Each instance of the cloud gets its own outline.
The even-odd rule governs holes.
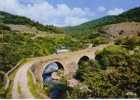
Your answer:
[[[106,11],[106,8],[102,6],[100,6],[97,8],[99,12],[103,12]]]
[[[77,8],[79,7],[72,8],[65,4],[58,4],[55,6],[52,5],[46,1],[42,0],[42,2],[32,2],[28,3],[28,2],[21,3],[21,0],[19,3],[19,0],[4,0],[4,2],[1,0],[0,1],[0,9],[1,11],[5,11],[10,13],[25,16],[31,18],[31,19],[39,22],[43,24],[48,24],[60,26],[71,26],[80,24],[88,20],[89,18],[94,16],[94,12],[93,12],[88,8]],[[33,1],[35,0],[31,0]]]
[[[107,15],[117,15],[125,11],[123,10],[125,9],[119,8],[114,8],[114,9],[107,11]]]

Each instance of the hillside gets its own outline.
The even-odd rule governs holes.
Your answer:
[[[130,21],[140,22],[140,7],[136,7],[138,8],[131,9],[117,16],[106,16],[102,18],[95,20],[87,22],[77,26],[71,27],[66,27],[65,30],[67,32],[76,34],[77,33],[85,34],[88,33],[93,33],[93,32],[98,30],[98,28],[99,28],[106,25],[114,24],[124,22],[132,22]]]
[[[107,34],[109,34],[114,37],[114,36],[127,35],[140,35],[140,23],[138,22],[121,22],[123,23],[113,24],[107,25],[101,28],[100,31],[101,32]]]
[[[84,47],[84,45],[83,44],[79,44],[81,40],[75,41],[71,36],[64,34],[63,28],[59,28],[54,26],[47,25],[43,25],[33,21],[28,18],[20,16],[14,15],[4,12],[0,11],[0,71],[5,72],[9,71],[14,66],[16,65],[19,60],[26,58],[36,57],[40,56],[44,56],[55,53],[57,49],[61,49],[62,47],[66,47],[70,49],[71,50],[75,50]]]
[[[22,30],[24,30],[24,32],[28,33],[34,33],[36,30],[36,33],[44,32],[57,33],[64,33],[63,30],[63,29],[50,25],[43,25],[37,22],[35,22],[28,18],[21,16],[11,14],[1,11],[0,12],[0,24],[7,26],[11,28],[11,30],[16,31],[23,32]],[[28,30],[29,28],[30,30],[29,32]],[[16,24],[16,28],[15,26]],[[22,24],[22,28],[21,26]],[[26,30],[27,29],[27,32]]]
[[[43,25],[37,22],[35,22],[31,20],[28,18],[22,16],[12,15],[12,14],[0,11],[0,71],[5,72],[9,71],[19,60],[27,57],[31,57],[47,55],[55,52],[56,48],[58,48],[63,44],[59,42],[59,44],[56,42],[60,41],[64,41],[66,37],[65,36],[63,29],[53,26],[47,25]]]

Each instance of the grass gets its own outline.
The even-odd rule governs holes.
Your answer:
[[[66,34],[58,34],[52,33],[54,34],[50,33],[48,33],[44,32],[46,33],[40,32],[42,33],[39,33],[32,37],[31,39],[35,39],[39,37],[45,38],[43,37],[52,38],[61,38],[66,36]]]
[[[39,83],[34,84],[33,81],[33,77],[31,71],[28,71],[28,76],[27,74],[28,80],[28,82],[29,88],[32,94],[35,98],[39,99],[44,98],[41,96],[47,97],[45,94],[45,92],[42,88],[42,86],[41,88]]]
[[[4,84],[4,79],[3,81],[4,75],[5,73],[2,71],[0,71],[0,79],[1,77],[0,86],[0,97],[1,99],[5,97],[5,91],[3,86]]]
[[[18,93],[21,95],[22,94],[21,87],[18,83]]]

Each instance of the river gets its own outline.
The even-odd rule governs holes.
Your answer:
[[[57,72],[59,70],[59,66],[55,63],[50,63],[52,64],[47,65],[42,76],[44,81],[44,84],[47,85],[50,90],[49,93],[49,97],[52,98],[61,99],[65,97],[66,93],[66,87],[63,83],[58,80],[54,80],[52,77],[52,73]]]

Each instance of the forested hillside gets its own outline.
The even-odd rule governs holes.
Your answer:
[[[132,9],[125,12],[117,16],[106,16],[102,18],[96,20],[90,21],[80,25],[72,27],[66,27],[65,30],[67,32],[77,34],[77,33],[82,34],[92,33],[96,31],[101,28],[101,27],[106,25],[118,23],[123,22],[132,22],[130,21],[140,22],[140,13],[139,15],[140,11],[140,7],[139,7]]]
[[[63,33],[63,30],[60,28],[58,28],[52,25],[43,25],[37,22],[35,22],[28,18],[22,16],[14,15],[4,12],[0,11],[0,24],[7,24],[22,25],[26,25],[32,27],[36,27],[38,30],[43,31],[51,32],[58,33]]]

